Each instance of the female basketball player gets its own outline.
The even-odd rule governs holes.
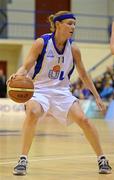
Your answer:
[[[29,71],[34,65],[36,63],[33,76],[35,89],[39,92],[33,94],[35,95],[26,103],[26,117],[23,128],[22,139],[23,139],[22,146],[22,150],[20,158],[18,163],[13,171],[14,175],[26,175],[27,160],[27,156],[34,136],[36,124],[38,119],[46,112],[48,112],[58,119],[67,124],[71,120],[78,124],[83,131],[86,137],[93,148],[98,158],[99,172],[105,174],[111,173],[111,169],[106,158],[103,153],[99,140],[98,134],[96,129],[92,123],[88,119],[84,114],[80,106],[78,99],[72,95],[69,89],[69,80],[75,64],[81,79],[94,95],[96,102],[98,106],[101,111],[105,111],[105,107],[102,102],[94,86],[92,81],[89,77],[85,70],[81,57],[80,51],[76,45],[71,43],[71,38],[75,29],[76,22],[76,18],[72,13],[65,11],[61,11],[49,17],[49,21],[51,26],[51,30],[53,33],[44,35],[37,39],[34,43],[24,63],[20,69],[13,75],[9,78],[8,82],[13,78],[18,75],[24,75],[26,76]]]
[[[112,24],[112,29],[110,42],[111,51],[114,56],[114,21]]]

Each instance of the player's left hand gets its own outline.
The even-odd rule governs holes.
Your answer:
[[[104,114],[106,111],[106,107],[104,103],[103,102],[99,96],[97,99],[96,97],[96,102],[101,112],[102,111]]]

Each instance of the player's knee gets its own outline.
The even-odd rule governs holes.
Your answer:
[[[84,116],[82,116],[80,120],[80,126],[83,128],[88,127],[89,128],[90,127],[90,123],[88,118]]]
[[[29,111],[29,115],[34,118],[38,118],[39,117],[41,113],[40,110],[34,109],[36,108],[31,108]]]
[[[41,108],[27,107],[25,108],[27,108],[26,112],[27,110],[27,115],[32,119],[38,119],[42,114]]]

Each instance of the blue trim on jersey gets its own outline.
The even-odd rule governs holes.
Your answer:
[[[71,45],[73,41],[74,40],[70,38],[69,41]]]
[[[55,37],[55,33],[52,34],[52,39],[54,47],[58,54],[62,55],[64,52],[67,41],[66,41],[64,46],[61,52],[56,46],[55,39],[54,35]]]
[[[74,70],[75,66],[74,60],[73,62],[73,66],[69,73],[68,74],[68,75],[69,80]]]
[[[37,59],[37,64],[36,64],[34,73],[32,79],[34,79],[36,75],[40,72],[43,62],[45,53],[46,53],[46,49],[48,42],[52,35],[53,34],[45,34],[40,37],[44,40],[44,45],[43,49],[41,53]]]
[[[67,41],[66,41],[62,50],[61,52],[56,46],[55,39],[55,37],[54,39],[55,33],[53,33],[52,36],[52,40],[54,47],[58,54],[62,55],[64,52],[66,45]],[[73,41],[72,39],[68,39],[68,40],[70,43],[71,45]]]
[[[75,66],[74,59],[73,61],[73,66],[69,73],[68,74],[68,75],[69,80],[74,70]],[[74,39],[69,39],[70,44],[72,44],[73,40]]]

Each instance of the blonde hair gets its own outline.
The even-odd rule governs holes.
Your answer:
[[[56,17],[61,16],[59,15],[69,14],[72,12],[68,11],[58,11],[57,13],[53,14],[48,17],[48,20],[50,24],[50,28],[51,32],[54,32],[56,28],[55,26],[54,19]]]

